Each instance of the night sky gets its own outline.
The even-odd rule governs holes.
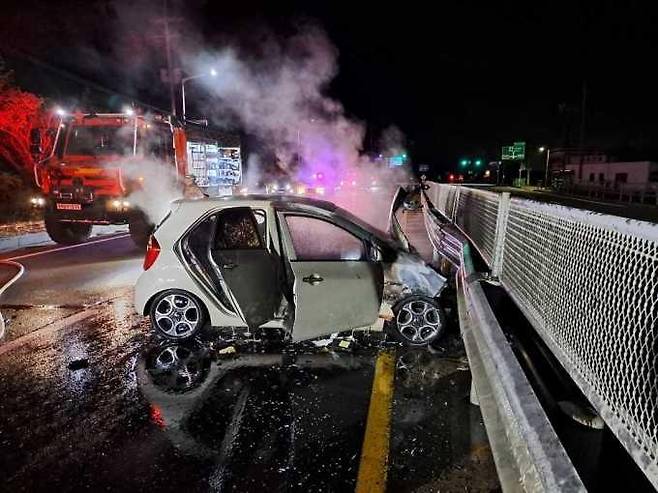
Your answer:
[[[577,145],[579,141],[580,109],[584,85],[587,93],[585,145],[598,146],[628,158],[658,158],[657,124],[658,92],[654,67],[657,59],[658,27],[655,2],[488,2],[483,5],[467,2],[416,3],[308,2],[206,2],[196,0],[173,2],[171,14],[181,18],[176,28],[181,45],[211,48],[237,42],[247,51],[268,36],[292,34],[299,25],[310,22],[322,26],[339,50],[340,73],[328,91],[344,103],[349,114],[367,123],[372,136],[394,123],[406,134],[413,161],[431,163],[436,170],[453,169],[460,156],[478,154],[490,160],[498,159],[499,146],[523,139],[534,145]],[[161,1],[112,2],[86,0],[47,2],[3,1],[3,16],[7,28],[0,35],[0,47],[19,84],[54,98],[64,98],[76,89],[69,84],[51,84],[53,70],[76,75],[158,107],[167,108],[166,90],[158,80],[158,70],[164,63],[153,17],[160,14]],[[26,56],[48,64],[37,69]]]

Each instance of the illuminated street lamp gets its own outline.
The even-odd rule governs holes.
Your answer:
[[[549,167],[550,149],[544,146],[542,146],[537,150],[541,153],[546,152],[545,167],[545,176],[544,187],[547,188],[548,186],[549,171]]]
[[[213,67],[208,73],[204,73],[186,77],[181,79],[181,85],[182,107],[182,113],[183,121],[187,120],[186,119],[186,107],[185,86],[185,82],[195,79],[210,76],[215,77],[219,74]]]

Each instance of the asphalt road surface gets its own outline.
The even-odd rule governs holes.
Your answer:
[[[333,343],[327,349],[308,345],[287,354],[275,345],[255,342],[235,344],[213,330],[189,344],[171,345],[151,334],[147,320],[132,311],[132,285],[141,271],[142,254],[124,234],[71,248],[38,249],[4,254],[25,266],[25,275],[0,298],[0,309],[9,321],[6,337],[0,342],[0,474],[3,491],[354,491],[362,475],[378,471],[367,465],[369,459],[382,460],[387,491],[491,491],[499,488],[479,409],[469,403],[470,373],[456,327],[432,349],[410,351],[387,345],[374,337],[344,349]],[[371,392],[389,388],[391,406],[377,408],[378,397],[371,399]],[[8,269],[0,265],[0,280]]]

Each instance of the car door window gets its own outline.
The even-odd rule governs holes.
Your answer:
[[[250,208],[235,208],[222,211],[218,216],[218,221],[214,245],[215,250],[237,250],[260,249],[264,248],[264,240],[259,230],[259,226],[253,212]]]
[[[285,219],[292,242],[296,260],[301,261],[328,261],[351,260],[366,260],[367,256],[363,240],[335,224],[325,220],[306,216],[286,215]]]

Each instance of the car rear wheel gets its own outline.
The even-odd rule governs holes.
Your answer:
[[[200,301],[193,294],[180,290],[169,290],[158,294],[151,304],[150,317],[152,325],[158,333],[169,339],[180,340],[192,337],[205,325],[206,319],[205,309]]]
[[[65,222],[60,220],[55,214],[50,213],[46,213],[44,220],[46,230],[49,236],[54,242],[67,245],[82,242],[88,239],[92,230],[92,224],[88,223]]]
[[[439,338],[443,334],[445,327],[445,315],[437,301],[431,298],[422,296],[410,296],[397,303],[393,308],[395,318],[389,325],[390,331],[397,340],[411,346],[424,346]]]

